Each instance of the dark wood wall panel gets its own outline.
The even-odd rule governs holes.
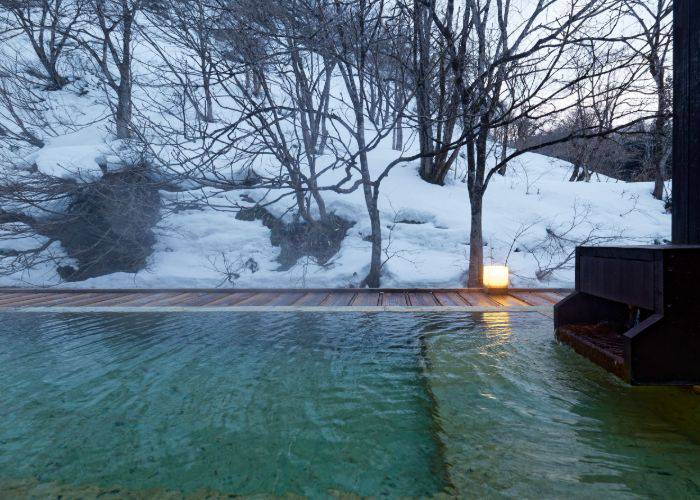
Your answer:
[[[674,88],[673,159],[673,242],[679,244],[700,244],[700,0],[674,0]]]
[[[580,255],[577,290],[586,293],[600,297],[623,302],[647,309],[654,310],[654,296],[655,270],[654,261],[647,261],[604,258],[586,254]]]

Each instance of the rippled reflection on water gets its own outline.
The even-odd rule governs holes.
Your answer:
[[[10,491],[98,491],[118,487],[129,491],[254,493],[316,495],[348,492],[362,495],[427,496],[442,492],[473,495],[636,496],[700,496],[700,397],[678,389],[630,388],[551,340],[551,320],[537,314],[401,314],[219,313],[213,314],[73,315],[0,315],[0,487]]]

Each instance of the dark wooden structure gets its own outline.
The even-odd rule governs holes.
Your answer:
[[[700,3],[696,0],[674,0],[674,97],[673,120],[673,183],[672,190],[673,212],[673,244],[700,244]]]
[[[700,0],[674,0],[674,66],[673,215],[673,244],[665,246],[578,248],[576,256],[576,292],[555,306],[554,317],[556,335],[559,340],[572,346],[576,351],[633,384],[658,385],[700,385],[700,294],[698,284],[700,280]]]
[[[696,280],[700,275],[700,246],[679,245],[640,247],[585,247],[577,249],[576,292],[555,306],[555,326],[557,338],[573,347],[576,351],[633,384],[672,385],[694,385],[700,383],[700,322],[695,314],[699,307]]]
[[[512,289],[500,294],[488,293],[480,289],[208,289],[115,289],[111,290],[21,289],[0,289],[0,311],[84,312],[89,311],[105,312],[110,311],[215,311],[219,310],[256,311],[402,311],[528,311],[551,313],[554,304],[570,293],[561,289]]]

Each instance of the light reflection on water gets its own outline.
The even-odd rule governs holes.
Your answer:
[[[12,492],[61,491],[69,496],[119,487],[130,491],[298,494],[314,496],[348,492],[362,495],[429,496],[441,492],[473,496],[700,496],[700,397],[676,388],[630,388],[552,340],[551,320],[536,313],[514,314],[501,313],[291,314],[0,315],[0,487]]]

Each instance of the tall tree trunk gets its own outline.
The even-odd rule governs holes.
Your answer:
[[[509,127],[510,126],[506,125],[503,130],[503,135],[501,147],[501,152],[499,160],[501,162],[505,161],[508,155],[508,149],[507,151],[509,140]],[[497,171],[501,176],[505,176],[507,172],[507,163],[504,163],[502,167]]]
[[[581,168],[579,162],[574,162],[573,167],[574,167],[571,175],[569,179],[569,182],[575,182],[579,180],[580,172]]]
[[[131,137],[132,106],[131,91],[131,86],[132,88],[130,77],[126,77],[122,76],[118,90],[117,103],[115,117],[117,137],[119,139],[126,139]]]
[[[213,106],[213,99],[212,95],[211,86],[210,76],[207,69],[203,73],[203,86],[205,101],[205,107],[204,118],[206,122],[210,123],[214,123]]]
[[[123,25],[122,54],[122,60],[118,63],[118,67],[120,79],[117,91],[117,107],[115,117],[117,133],[117,139],[126,139],[131,137],[132,111],[132,72],[131,65],[132,33],[134,18],[134,11],[130,10],[125,2],[123,3],[122,20]]]
[[[382,264],[381,260],[382,242],[382,236],[380,216],[376,197],[373,195],[371,187],[365,184],[364,191],[365,198],[371,225],[371,238],[372,248],[371,253],[370,270],[361,285],[371,288],[379,288],[381,280],[381,270]]]
[[[483,193],[479,191],[470,196],[470,213],[470,253],[467,286],[477,288],[482,286],[483,280],[483,244],[482,221],[482,207]]]
[[[653,197],[658,200],[663,200],[665,181],[665,156],[664,152],[665,144],[665,131],[666,119],[662,116],[658,116],[655,121],[654,127],[653,150],[653,163],[655,170],[655,183],[653,193]],[[659,114],[663,113],[663,105],[660,98],[659,110]]]
[[[397,114],[395,121],[394,128],[392,132],[392,149],[396,151],[401,151],[403,148],[403,112],[402,105],[404,97],[403,94],[403,84],[397,81],[395,82],[394,97],[394,108]]]
[[[434,163],[433,157],[428,155],[433,152],[433,135],[430,105],[429,73],[430,57],[430,38],[425,34],[429,32],[429,26],[424,26],[427,21],[424,17],[424,8],[422,2],[418,0],[414,0],[414,25],[413,58],[416,86],[415,96],[416,100],[418,137],[420,151],[423,155],[420,160],[420,176],[428,182],[435,183],[433,168]]]
[[[487,145],[489,125],[488,116],[484,112],[479,119],[479,130],[475,141],[467,141],[468,171],[468,186],[470,205],[470,254],[467,287],[481,287],[483,283],[483,236],[482,227],[483,197],[485,192],[484,179],[487,157]]]
[[[369,169],[364,132],[364,115],[360,106],[355,105],[355,109],[357,124],[357,131],[356,138],[358,147],[363,190],[366,206],[370,220],[371,230],[371,240],[372,246],[371,251],[370,270],[360,285],[372,288],[377,288],[380,286],[381,276],[382,229],[381,225],[380,214],[378,208],[378,185],[374,189]]]
[[[401,151],[403,148],[403,108],[402,104],[404,99],[403,92],[403,84],[396,80],[394,83],[394,130],[392,130],[391,141],[391,148],[395,151]]]

